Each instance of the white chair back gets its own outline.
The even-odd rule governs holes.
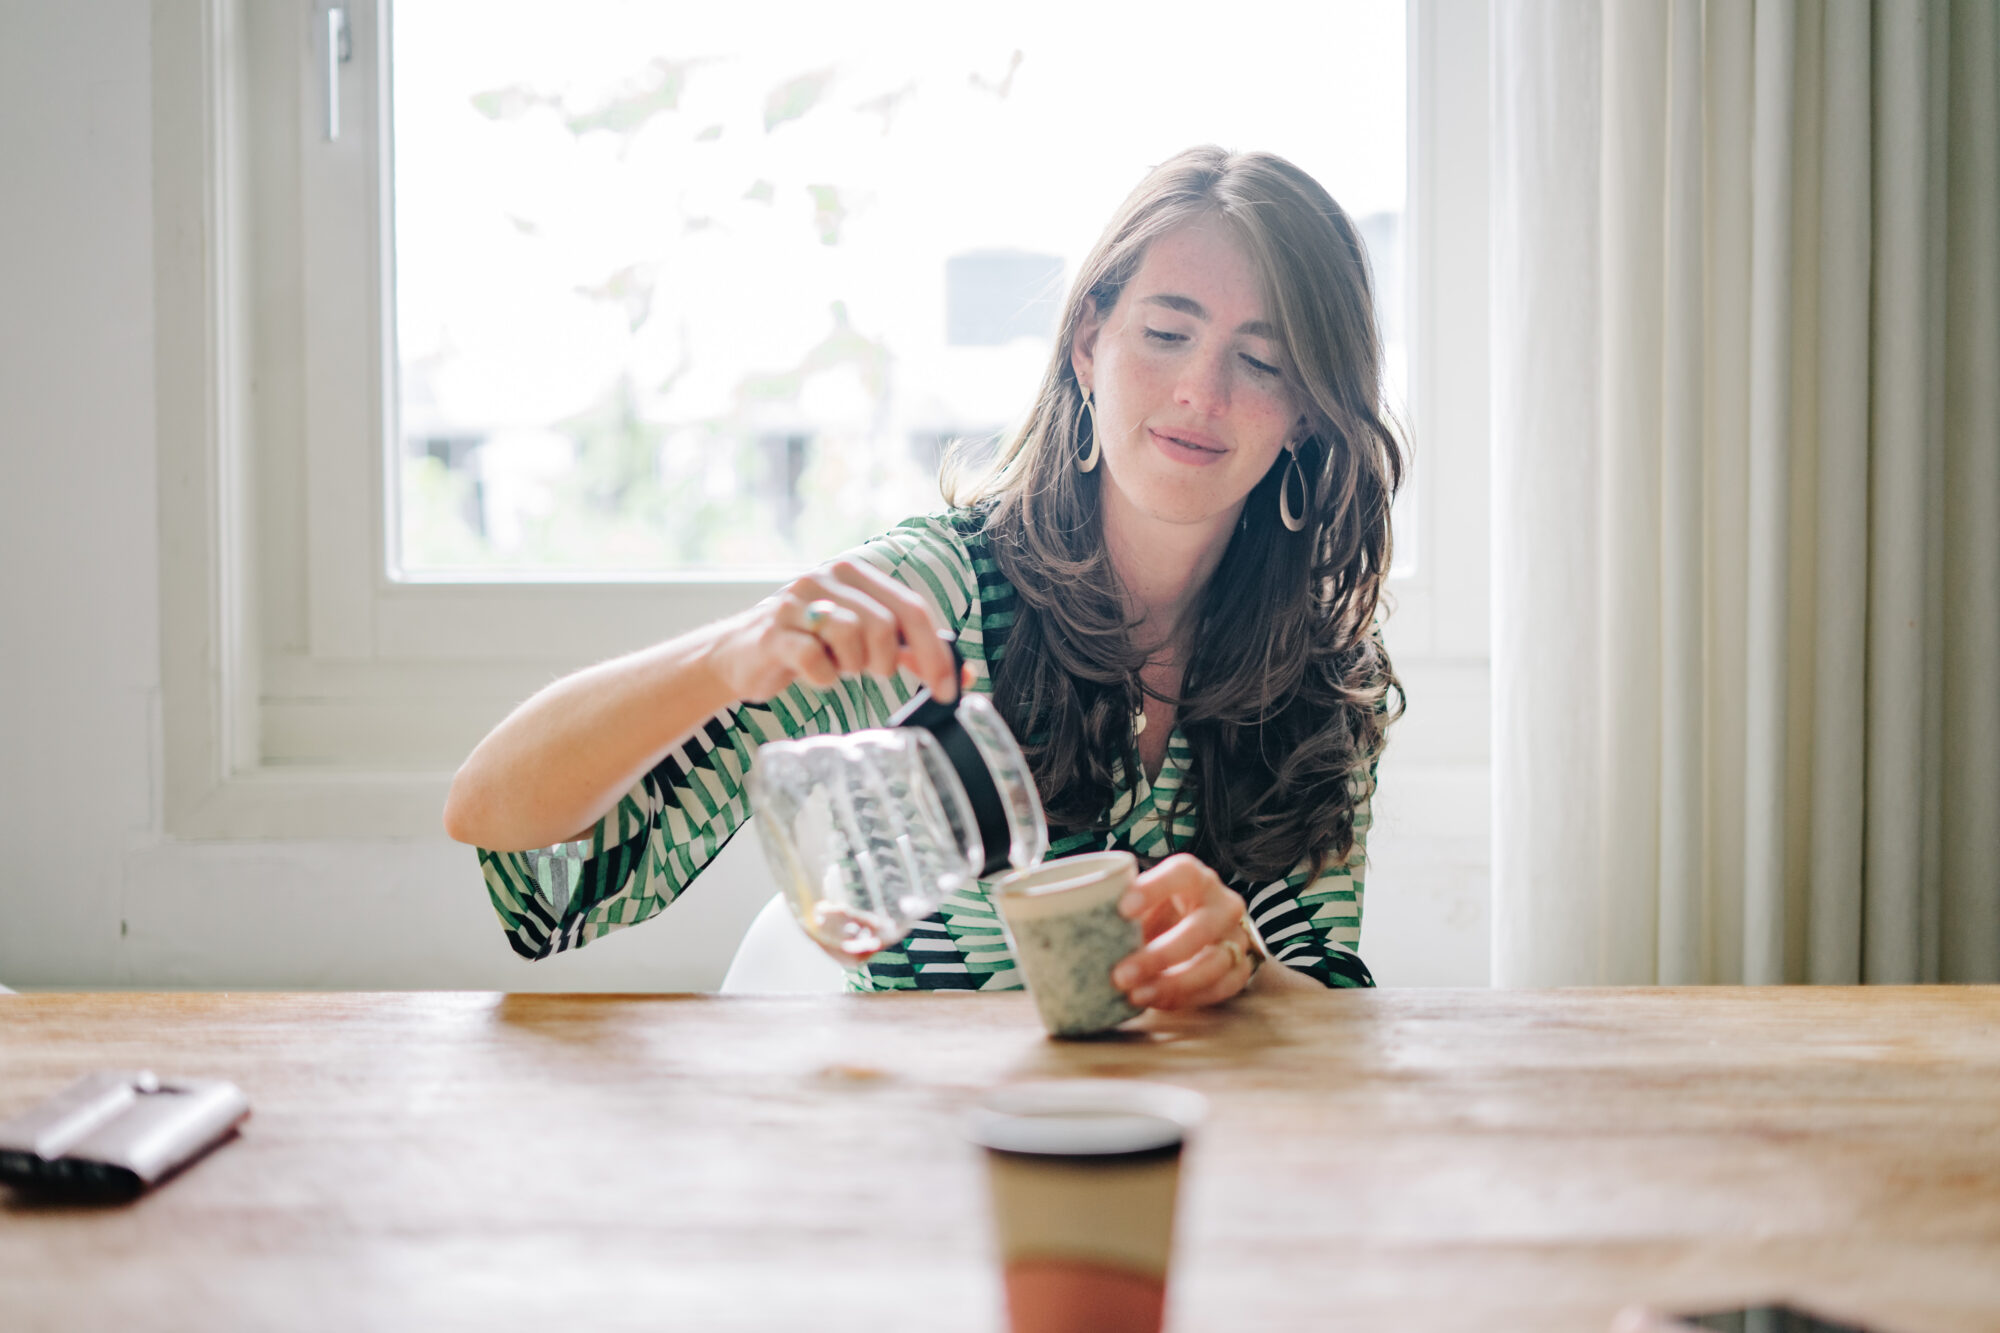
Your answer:
[[[719,990],[727,994],[797,994],[839,992],[844,989],[844,969],[812,943],[799,927],[779,894],[773,894],[746,931]]]

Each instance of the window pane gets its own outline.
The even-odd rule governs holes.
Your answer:
[[[1064,285],[1118,203],[1152,163],[1201,141],[1281,152],[1321,179],[1358,221],[1374,251],[1395,403],[1403,402],[1404,22],[1401,5],[1373,1],[1304,7],[1251,0],[1185,22],[1077,3],[988,8],[973,26],[945,28],[938,5],[673,6],[589,1],[399,0],[393,17],[397,334],[401,370],[397,568],[405,577],[794,567],[826,557],[910,515],[937,509],[936,463],[950,440],[994,441],[1028,405],[1045,366]]]

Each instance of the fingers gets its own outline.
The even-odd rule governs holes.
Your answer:
[[[1176,922],[1214,888],[1221,888],[1221,882],[1211,869],[1192,856],[1180,854],[1167,858],[1151,869],[1140,874],[1133,885],[1120,900],[1118,907],[1120,914],[1143,925],[1149,940]]]
[[[1221,942],[1209,946],[1190,963],[1165,974],[1149,988],[1152,992],[1144,1002],[1134,998],[1134,1003],[1161,1009],[1194,1009],[1220,1003],[1235,996],[1247,986],[1254,972],[1245,952]]]
[[[1112,980],[1140,1006],[1168,1008],[1213,1003],[1234,994],[1247,982],[1252,970],[1240,941],[1243,901],[1209,868],[1190,856],[1173,856],[1142,876],[1119,903],[1121,914],[1146,923],[1149,940],[1115,967]]]
[[[816,602],[828,603],[828,614],[810,630],[823,644],[837,674],[889,676],[906,666],[944,703],[956,700],[959,684],[947,639],[923,596],[862,561],[843,558],[794,582],[780,599],[789,604],[789,623],[805,630],[805,609]]]
[[[1203,936],[1192,945],[1178,945],[1179,953],[1161,963],[1162,967],[1189,957],[1207,938],[1220,938],[1220,914],[1232,927],[1244,911],[1242,898],[1229,889],[1212,869],[1191,855],[1177,853],[1140,875],[1119,902],[1119,912],[1128,919],[1141,921],[1150,945],[1177,928],[1193,913],[1206,910],[1219,927],[1214,935]]]
[[[765,636],[768,652],[792,678],[802,680],[819,689],[831,689],[839,683],[840,671],[824,640],[817,635],[797,626],[803,610],[802,604],[794,608],[780,608],[778,615],[782,618]],[[783,686],[783,679],[767,680],[748,697],[767,697]],[[783,623],[786,617],[793,623]]]
[[[891,615],[907,655],[906,663],[941,702],[951,702],[957,698],[959,683],[946,631],[933,614],[930,603],[920,594],[872,566],[857,560],[838,560],[828,567],[827,576],[868,596]]]
[[[1240,942],[1240,911],[1232,914],[1225,908],[1205,906],[1189,914],[1170,929],[1123,960],[1113,970],[1113,982],[1126,991],[1135,1004],[1150,1007],[1173,1007],[1162,1002],[1167,997],[1185,997],[1206,989],[1231,971],[1242,970],[1238,984],[1248,979],[1246,956]]]
[[[819,595],[806,603],[805,613],[818,609],[826,613],[808,630],[820,640],[842,676],[890,676],[896,669],[899,640],[895,619],[878,603],[844,584],[828,583]]]
[[[1156,975],[1192,959],[1210,944],[1240,936],[1241,898],[1219,885],[1219,896],[1206,900],[1137,951],[1139,981],[1148,975]]]

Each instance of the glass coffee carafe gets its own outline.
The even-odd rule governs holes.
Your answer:
[[[851,967],[901,939],[954,892],[980,878],[1039,862],[1047,850],[1047,827],[1031,771],[1012,734],[988,697],[963,691],[955,705],[943,705],[922,690],[883,727],[763,745],[754,758],[748,781],[753,813],[769,864],[797,921],[822,949]]]

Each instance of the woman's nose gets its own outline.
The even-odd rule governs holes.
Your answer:
[[[1199,355],[1188,359],[1184,364],[1177,389],[1177,401],[1205,415],[1214,415],[1227,408],[1228,402],[1228,382],[1226,357],[1219,355]]]

